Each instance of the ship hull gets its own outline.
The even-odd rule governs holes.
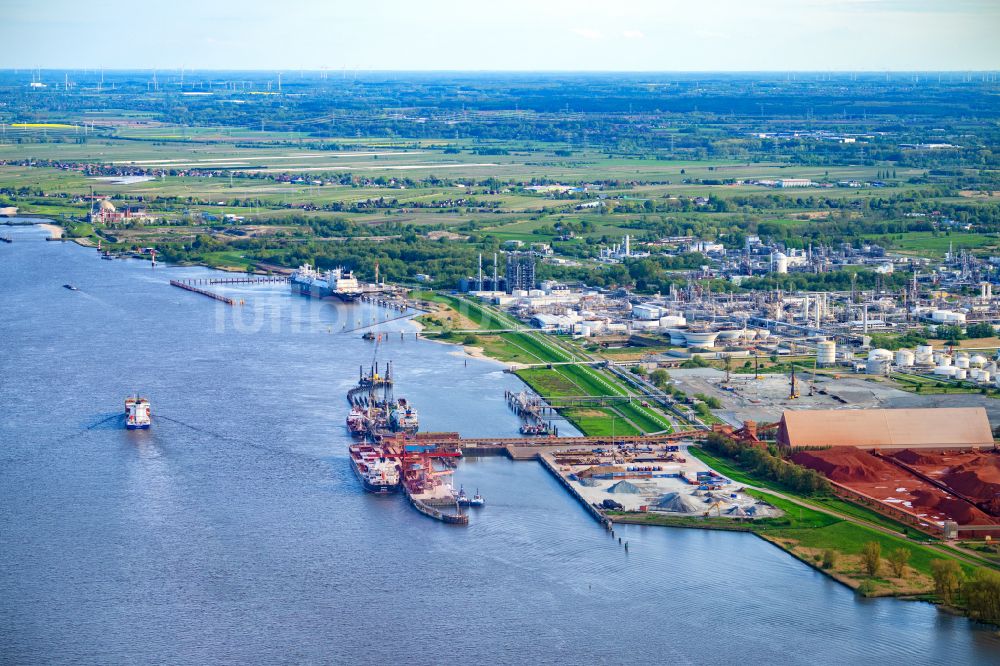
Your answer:
[[[145,430],[150,428],[150,424],[126,424],[126,429],[131,430]]]
[[[352,457],[351,462],[352,468],[356,476],[361,483],[365,491],[374,494],[390,494],[398,492],[399,488],[399,484],[374,484],[370,482],[365,478],[356,461]]]
[[[331,294],[328,288],[313,284],[293,281],[291,284],[291,288],[294,293],[313,298],[328,298]]]

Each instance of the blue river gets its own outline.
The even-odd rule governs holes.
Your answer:
[[[219,276],[205,268],[157,266],[138,260],[101,261],[94,250],[46,240],[38,226],[5,227],[15,242],[0,247],[0,664],[406,663],[410,664],[581,663],[730,664],[979,664],[1000,662],[1000,641],[994,631],[922,603],[887,599],[865,600],[751,534],[619,526],[630,547],[628,554],[536,463],[493,458],[465,460],[456,471],[455,483],[482,492],[488,503],[465,529],[442,525],[415,513],[402,498],[365,495],[347,463],[346,394],[361,366],[394,361],[398,394],[409,397],[420,411],[422,429],[484,435],[517,434],[518,420],[506,407],[502,394],[522,386],[498,364],[464,357],[455,347],[415,340],[413,325],[398,320],[380,325],[388,340],[378,348],[343,329],[393,315],[366,305],[310,301],[277,284],[216,288],[246,304],[233,308],[168,285],[168,280]],[[151,398],[155,423],[150,431],[125,431],[121,415],[124,396],[137,392]]]

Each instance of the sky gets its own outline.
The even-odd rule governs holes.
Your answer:
[[[0,0],[4,44],[0,52],[0,68],[37,68],[318,70],[705,71],[947,71],[1000,69],[1000,0],[601,0],[495,0],[491,2],[440,0],[264,0],[172,0],[163,3],[129,0]]]

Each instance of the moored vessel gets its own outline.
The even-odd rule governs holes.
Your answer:
[[[358,281],[352,272],[341,267],[323,272],[316,270],[308,264],[304,264],[292,273],[290,280],[290,285],[293,292],[315,298],[321,298],[336,297],[345,302],[352,302],[359,298],[362,292]]]
[[[378,494],[385,494],[397,492],[400,486],[400,467],[398,462],[393,458],[386,457],[383,450],[374,446],[366,444],[354,444],[349,447],[352,468],[366,491]]]
[[[350,411],[346,419],[347,426],[352,436],[357,437],[363,437],[366,433],[366,414],[360,407],[354,406]]]

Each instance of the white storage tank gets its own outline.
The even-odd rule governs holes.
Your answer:
[[[772,260],[775,273],[784,274],[788,272],[788,263],[789,265],[788,257],[784,254],[780,252],[775,252],[772,256]]]
[[[985,356],[978,354],[974,354],[969,359],[970,366],[980,368],[986,365],[987,361]]]
[[[888,363],[888,359],[874,358],[869,358],[866,363],[865,368],[866,374],[877,375],[882,375],[886,374]]]
[[[983,370],[981,373],[978,381],[984,384],[988,383],[992,380],[993,376],[990,372]]]
[[[901,349],[896,352],[895,357],[895,365],[898,367],[913,367],[915,360],[915,356],[913,352],[905,349]]]
[[[893,358],[893,354],[888,350],[881,348],[877,348],[871,350],[868,355],[869,360],[874,360],[891,361]]]
[[[968,377],[975,381],[980,381],[983,374],[982,370],[978,368],[973,368],[968,371]]]
[[[757,339],[762,341],[768,339],[772,333],[768,329],[757,329]]]
[[[659,322],[661,327],[666,328],[685,326],[687,322],[685,317],[678,315],[668,315],[660,318]]]
[[[970,358],[966,355],[962,354],[957,356],[954,361],[955,367],[962,369],[968,369],[970,366]]]
[[[952,377],[956,369],[951,366],[938,365],[940,366],[935,367],[933,373],[934,375],[941,376]]]
[[[817,345],[817,363],[822,366],[835,365],[836,363],[836,342],[832,340],[822,340]]]
[[[935,354],[935,362],[940,366],[951,366],[953,361],[952,357],[947,354],[941,353],[939,354]]]
[[[965,380],[967,377],[967,371],[964,369],[956,368],[953,377],[958,380]]]
[[[919,365],[932,365],[934,361],[933,356],[933,348],[929,345],[923,345],[916,347],[915,358],[915,363]]]

